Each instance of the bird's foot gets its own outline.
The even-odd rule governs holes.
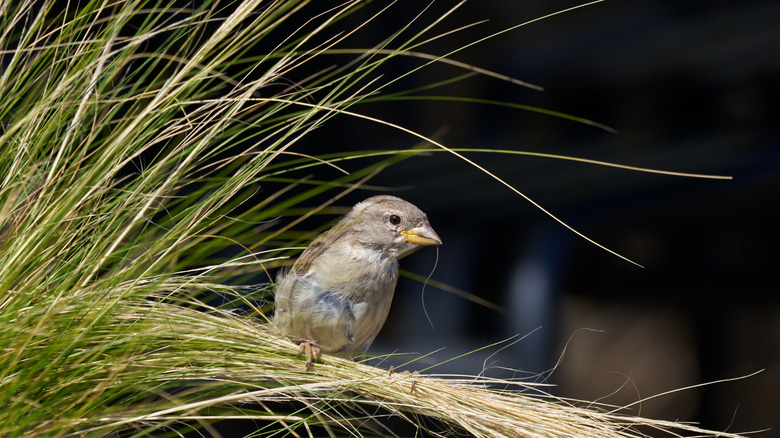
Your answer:
[[[395,371],[394,367],[392,365],[389,370],[388,378],[394,375],[406,377],[411,376],[410,393],[414,393],[416,388],[419,375],[418,371],[412,372],[408,371],[410,370],[405,370],[399,373]]]
[[[408,370],[405,370],[399,373],[395,371],[394,366],[391,365],[389,370],[388,377],[392,376],[395,374],[403,376],[407,376],[412,374],[413,373]]]
[[[310,340],[307,340],[300,343],[299,348],[298,355],[305,354],[306,358],[305,371],[309,371],[313,363],[314,362],[319,361],[321,353],[321,349],[317,346],[315,342]]]

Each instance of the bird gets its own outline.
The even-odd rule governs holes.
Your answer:
[[[288,337],[299,344],[298,354],[306,354],[305,370],[309,371],[313,362],[319,361],[321,352],[365,354],[383,326],[389,312],[398,277],[398,260],[425,246],[442,245],[442,240],[432,228],[425,213],[413,204],[394,196],[380,194],[358,203],[335,225],[312,241],[288,270],[281,270],[276,280],[274,324]]]

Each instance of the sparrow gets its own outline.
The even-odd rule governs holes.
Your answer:
[[[275,288],[275,325],[286,335],[300,345],[299,354],[305,353],[307,372],[322,352],[365,353],[383,326],[389,312],[398,276],[398,260],[426,245],[441,245],[442,241],[431,226],[425,214],[413,204],[394,196],[382,195],[369,198],[357,204],[338,223],[315,239],[303,252],[288,271],[280,271]]]

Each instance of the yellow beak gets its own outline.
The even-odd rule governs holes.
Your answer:
[[[424,225],[400,232],[400,234],[405,236],[409,242],[420,245],[441,245],[442,241],[430,225],[426,223]]]

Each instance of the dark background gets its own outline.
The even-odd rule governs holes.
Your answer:
[[[428,247],[403,261],[401,267],[426,277],[437,262],[432,278],[496,303],[503,311],[491,310],[460,297],[408,279],[400,280],[391,316],[371,352],[435,353],[406,367],[417,370],[503,340],[508,341],[424,371],[434,373],[484,373],[494,377],[515,377],[557,385],[547,389],[557,395],[622,406],[673,389],[765,371],[747,379],[687,390],[635,404],[628,413],[672,420],[699,422],[703,427],[739,432],[775,428],[758,436],[780,436],[780,301],[775,280],[780,174],[778,103],[780,96],[780,3],[773,1],[635,1],[604,2],[533,23],[456,53],[451,58],[545,87],[543,93],[493,78],[477,77],[428,93],[465,96],[537,106],[597,121],[618,130],[617,134],[580,123],[517,109],[472,103],[402,102],[355,107],[356,111],[388,120],[438,139],[449,147],[506,149],[566,155],[665,170],[733,176],[734,180],[710,180],[644,173],[540,157],[468,154],[474,159],[587,236],[644,266],[640,269],[578,237],[514,193],[458,158],[443,154],[407,160],[383,172],[371,182],[422,207],[445,244],[437,251]],[[491,21],[418,49],[439,56],[475,39],[578,3],[574,1],[471,1],[437,28],[441,31],[483,19]],[[317,151],[411,147],[418,139],[377,124],[340,116],[312,134],[300,148]],[[398,2],[353,38],[354,47],[371,47],[413,19],[424,7],[415,1]],[[411,88],[464,73],[455,67],[428,67],[398,83],[394,89]],[[383,71],[388,79],[422,62],[401,59]],[[454,2],[438,2],[411,28],[417,29]],[[338,202],[347,206],[378,192],[357,190]]]

